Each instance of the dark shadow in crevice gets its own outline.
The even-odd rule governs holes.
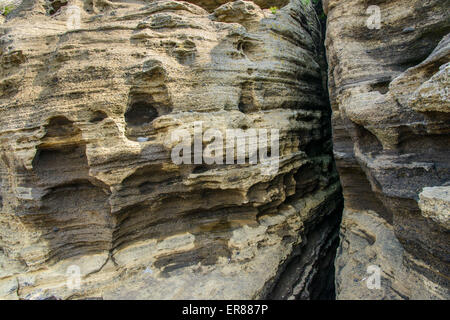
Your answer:
[[[52,15],[58,12],[62,7],[67,6],[68,2],[67,0],[52,0],[54,1],[49,1],[45,4],[48,14]]]
[[[125,113],[125,120],[129,126],[140,126],[150,124],[154,119],[158,117],[158,112],[154,105],[147,101],[135,101],[130,105]]]
[[[88,120],[92,123],[98,123],[102,121],[108,117],[106,113],[105,112],[98,110],[100,111],[95,111],[90,120]]]

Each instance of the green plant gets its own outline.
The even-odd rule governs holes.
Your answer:
[[[3,8],[2,15],[6,16],[15,8],[12,6],[6,6]]]
[[[321,0],[302,0],[302,3],[305,7],[311,4],[312,1],[313,5],[318,5],[320,1]],[[326,16],[322,10],[320,9],[318,10],[322,12],[316,17],[320,20],[318,21],[324,21],[326,20]]]
[[[310,4],[311,2],[311,0],[302,0],[303,5],[305,5],[305,6]],[[313,4],[315,4],[315,5],[319,3],[319,0],[312,0]]]
[[[269,11],[270,10],[272,14],[276,14],[278,10],[278,7],[274,6],[272,7],[270,7]]]

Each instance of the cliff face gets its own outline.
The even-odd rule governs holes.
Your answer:
[[[329,298],[348,299],[449,299],[450,137],[449,79],[450,67],[450,16],[447,0],[411,1],[323,0],[327,20],[328,94],[324,88],[327,80],[320,24],[313,7],[319,4],[307,0],[242,1],[212,0],[182,1],[26,0],[5,18],[0,18],[0,299],[91,298],[118,299],[306,299]],[[270,170],[262,163],[249,163],[258,141],[249,139],[241,162],[236,161],[240,150],[230,152],[232,164],[210,163],[227,157],[229,148],[225,141],[229,128],[245,134],[270,130],[269,152],[277,161],[276,170]],[[182,163],[175,161],[173,151],[181,146],[182,151],[191,150]],[[346,207],[340,223],[342,183]],[[380,14],[379,29],[366,25],[377,20],[377,7]],[[381,283],[371,282],[379,269]],[[275,153],[274,139],[279,142],[279,158]],[[200,133],[200,145],[194,142]],[[331,137],[333,131],[334,159]]]
[[[329,89],[333,115],[334,152],[343,188],[345,208],[341,230],[341,243],[337,254],[336,269],[337,299],[382,299],[450,298],[449,268],[450,164],[450,109],[449,105],[450,43],[450,14],[446,0],[417,1],[376,1],[354,0],[344,1],[330,0],[323,3],[328,16],[326,44],[329,67]],[[381,273],[381,289],[367,289],[367,268],[371,265],[379,266]],[[369,29],[365,23],[374,11],[365,14],[369,4],[380,7],[381,19],[380,29]]]
[[[330,272],[336,245],[341,202],[340,186],[332,158],[328,100],[323,88],[323,55],[319,24],[311,6],[302,5],[301,1],[279,1],[276,14],[250,2],[238,1],[220,6],[224,1],[151,1],[134,3],[101,1],[72,2],[25,0],[0,26],[0,141],[0,298],[157,298],[162,299],[269,298],[308,298],[331,297],[334,291]],[[208,129],[279,129],[279,169],[264,175],[261,164],[175,164],[170,155],[176,143],[171,138],[177,129],[192,135],[197,122],[201,122],[203,133]],[[67,287],[67,280],[74,270],[81,273],[80,288]],[[70,20],[74,9],[78,5],[80,20]],[[263,0],[255,2],[266,8]]]

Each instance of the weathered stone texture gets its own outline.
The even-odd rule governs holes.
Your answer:
[[[311,6],[303,6],[299,0],[277,2],[280,9],[274,14],[266,10],[268,1],[239,1],[219,7],[224,1],[180,1],[112,2],[104,0],[63,2],[57,1],[26,0],[0,27],[0,142],[0,297],[13,299],[72,298],[98,297],[115,299],[130,298],[162,299],[185,298],[211,299],[246,298],[313,298],[331,294],[328,273],[335,249],[341,200],[339,183],[332,157],[327,95],[323,90],[321,73],[322,57],[320,28]],[[260,165],[175,165],[170,159],[171,134],[180,127],[192,132],[195,121],[203,121],[203,129],[252,128],[280,129],[280,169],[270,176],[262,175]],[[66,288],[66,271],[70,265],[80,266],[82,275],[81,290]],[[81,7],[81,25],[70,31],[66,24],[71,4]]]
[[[336,262],[337,297],[342,299],[391,298],[449,298],[450,255],[448,199],[448,184],[450,180],[450,106],[449,102],[450,14],[447,0],[420,1],[416,0],[376,1],[354,0],[342,1],[330,0],[324,2],[324,10],[328,14],[326,44],[329,67],[329,90],[333,114],[334,152],[343,187],[346,211],[341,230],[341,244]],[[372,264],[380,264],[384,287],[380,290],[367,290],[363,277],[367,277],[366,268]],[[369,5],[377,5],[381,10],[381,29],[370,29],[365,25],[369,16],[366,12]]]

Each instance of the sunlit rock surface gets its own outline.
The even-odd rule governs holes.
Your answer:
[[[0,267],[0,298],[15,299],[73,298],[133,299],[326,298],[334,295],[332,270],[341,205],[340,186],[332,157],[328,97],[323,88],[323,54],[320,27],[313,9],[299,0],[270,2],[279,7],[273,14],[267,1],[246,2],[206,1],[58,1],[25,0],[0,26]],[[194,122],[203,122],[203,129],[280,129],[280,164],[278,172],[264,176],[260,165],[240,164],[221,165],[187,164],[175,165],[171,159],[172,133],[179,129],[193,132]],[[80,21],[73,20],[73,6],[80,8]],[[72,277],[78,269],[81,274],[80,288]]]

